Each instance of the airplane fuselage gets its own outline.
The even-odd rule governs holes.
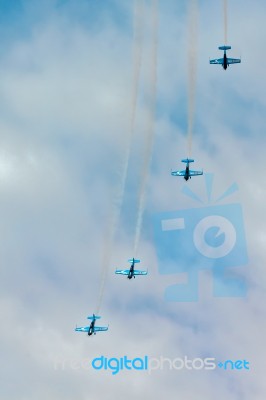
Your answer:
[[[223,66],[224,70],[226,70],[228,66],[227,60],[227,56],[225,51],[224,50],[224,55]]]
[[[189,171],[189,167],[187,164],[186,168],[184,178],[187,182],[189,178],[191,178]]]
[[[134,263],[132,263],[128,274],[128,279],[132,279],[133,275],[135,279],[134,272]]]
[[[92,320],[92,321],[89,328],[88,335],[91,336],[94,332],[95,320]]]

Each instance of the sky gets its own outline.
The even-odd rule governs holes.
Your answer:
[[[134,0],[15,0],[11,2],[0,0],[0,262],[1,268],[0,293],[1,323],[0,338],[1,361],[0,374],[0,399],[18,400],[103,399],[147,397],[156,400],[164,396],[189,399],[261,400],[265,395],[264,363],[265,313],[265,187],[264,165],[266,112],[265,54],[264,49],[266,4],[261,0],[228,0],[228,41],[231,57],[241,57],[241,64],[232,65],[225,71],[219,66],[209,64],[209,59],[221,56],[218,46],[224,45],[223,1],[198,1],[198,21],[194,46],[196,50],[195,103],[192,145],[193,168],[205,171],[204,175],[186,182],[181,178],[170,176],[171,169],[183,168],[180,160],[187,157],[188,93],[189,1],[159,0],[157,39],[152,42],[152,0],[141,1],[143,25],[139,78],[134,80]],[[241,237],[238,255],[226,261],[207,261],[195,251],[195,241],[187,232],[165,233],[160,228],[161,220],[186,215],[193,226],[198,215],[212,216],[216,206],[224,215],[232,204],[243,211],[239,218],[233,210],[226,217],[236,222],[237,240]],[[247,360],[251,369],[169,369],[167,360],[158,370],[122,370],[114,375],[110,369],[95,370],[91,365],[92,359],[101,357],[112,358],[187,359]],[[138,254],[132,255],[138,213],[139,195],[147,153],[145,149],[148,134],[152,134]],[[75,331],[75,326],[88,326],[87,316],[95,312],[102,282],[103,286],[99,326],[109,326],[109,330],[92,337]],[[246,296],[213,296],[214,274],[225,294],[228,282],[221,278],[220,273],[246,283]],[[140,268],[148,269],[148,275],[130,280],[114,274],[115,268],[125,268],[133,255],[141,258]],[[193,293],[198,298],[188,301],[179,299],[190,278],[194,280]],[[129,139],[134,87],[137,94],[132,143]],[[156,69],[156,109],[152,111],[152,75]],[[128,149],[130,155],[124,190],[122,183]],[[238,190],[216,202],[234,183]],[[174,287],[175,300],[166,297],[170,287]],[[156,46],[157,62],[153,62],[152,44]],[[110,230],[114,232],[111,251],[107,252],[110,241]],[[192,191],[202,202],[192,199]],[[108,252],[107,263],[102,261]]]

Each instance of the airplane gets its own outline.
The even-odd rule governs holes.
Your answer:
[[[92,316],[88,316],[87,319],[91,320],[90,326],[82,327],[77,327],[76,326],[75,331],[80,332],[87,332],[90,337],[93,333],[95,336],[96,332],[105,331],[109,330],[108,329],[108,327],[99,327],[95,326],[95,324],[96,320],[101,318],[100,316],[96,316],[94,313]]]
[[[223,58],[218,59],[214,59],[210,60],[210,64],[218,64],[222,65],[222,66],[225,71],[230,64],[241,63],[241,59],[229,58],[227,57],[226,50],[232,49],[231,48],[231,46],[227,46],[225,45],[223,46],[219,46],[218,49],[220,50],[224,50],[224,54]]]
[[[192,162],[194,162],[194,159],[190,159],[189,158],[181,160],[181,161],[185,163],[186,163],[186,168],[185,170],[173,171],[171,173],[172,176],[183,176],[186,181],[193,176],[203,175],[203,171],[194,171],[190,170],[189,165]]]
[[[140,260],[133,258],[128,260],[131,264],[130,269],[120,270],[116,270],[115,273],[118,274],[127,275],[128,280],[129,279],[132,279],[133,276],[135,279],[135,275],[146,275],[149,273],[146,271],[140,270],[136,270],[134,269],[135,265],[135,263],[140,263]]]

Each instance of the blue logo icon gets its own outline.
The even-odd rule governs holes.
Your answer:
[[[237,191],[237,185],[233,184],[230,188],[211,205],[195,208],[159,213],[154,216],[155,240],[160,274],[170,274],[187,273],[187,284],[173,284],[165,289],[165,300],[178,302],[193,301],[198,301],[199,296],[198,289],[198,271],[203,270],[211,270],[213,275],[213,295],[217,297],[244,297],[246,293],[246,287],[244,279],[238,276],[239,268],[247,264],[248,260],[242,210],[241,205],[236,203],[222,205],[217,203]],[[210,204],[213,174],[205,174],[208,197]],[[196,200],[200,200],[186,185],[183,192]]]

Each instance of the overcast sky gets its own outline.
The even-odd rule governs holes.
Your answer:
[[[233,48],[227,53],[232,57],[241,57],[242,62],[224,71],[221,66],[209,65],[209,59],[223,55],[217,47],[224,44],[223,1],[198,1],[196,94],[192,154],[195,159],[193,169],[203,169],[205,175],[186,182],[181,178],[171,176],[170,170],[182,168],[181,159],[187,157],[188,53],[188,0],[158,0],[157,91],[154,137],[140,244],[137,255],[141,260],[140,268],[148,269],[148,275],[131,280],[113,273],[116,268],[124,268],[132,254],[142,168],[149,103],[148,97],[151,63],[151,0],[144,1],[143,16],[145,24],[134,135],[124,196],[109,262],[98,324],[110,329],[93,337],[74,331],[75,327],[88,325],[86,317],[94,312],[99,296],[102,262],[124,167],[132,99],[133,71],[133,41],[134,1],[126,0],[0,0],[0,262],[1,268],[0,399],[18,400],[127,399],[168,397],[192,400],[196,399],[261,400],[265,395],[265,251],[265,160],[266,92],[265,69],[266,3],[262,0],[228,0],[228,43]],[[205,268],[204,260],[194,255],[193,239],[188,237],[181,246],[175,242],[176,252],[169,257],[169,242],[155,224],[164,214],[172,218],[175,213],[202,208],[212,215],[212,206],[225,206],[233,203],[242,208],[240,235],[245,235],[242,251],[248,250],[244,265],[226,265],[222,271],[245,282],[247,291],[244,297],[217,297],[213,296],[213,267]],[[214,358],[218,361],[246,359],[250,362],[250,370],[190,370],[122,371],[115,375],[109,370],[95,371],[90,364],[92,358],[99,357],[124,357]],[[197,278],[198,298],[194,301],[166,301],[167,288],[179,283],[187,284],[189,275]],[[239,189],[223,200],[214,203],[234,182]],[[213,187],[209,203],[206,189],[207,174],[213,174]],[[203,202],[196,201],[184,193],[184,187],[191,189]]]

